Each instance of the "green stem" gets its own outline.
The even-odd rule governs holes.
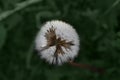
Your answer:
[[[31,64],[30,66],[32,56],[33,56],[34,47],[34,43],[32,43],[27,53],[26,60],[26,66],[29,70],[31,68]]]
[[[103,16],[106,15],[114,8],[120,3],[120,0],[116,0],[111,6],[111,7],[106,10],[103,14]]]
[[[26,0],[26,1],[16,4],[16,8],[15,8],[12,10],[10,10],[0,13],[0,21],[4,20],[5,19],[11,15],[23,9],[32,4],[38,3],[39,2],[43,0]]]

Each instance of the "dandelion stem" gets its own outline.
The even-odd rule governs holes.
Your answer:
[[[85,64],[80,63],[76,63],[71,61],[68,63],[73,66],[78,67],[83,69],[87,69],[93,72],[97,72],[101,74],[104,73],[104,69],[100,68],[96,68],[96,67]]]

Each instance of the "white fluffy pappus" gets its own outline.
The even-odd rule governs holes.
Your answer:
[[[74,28],[70,25],[62,21],[57,20],[54,20],[46,22],[42,27],[41,25],[41,28],[36,37],[35,42],[35,47],[42,59],[44,59],[51,64],[55,64],[60,65],[66,62],[70,62],[69,61],[74,59],[77,55],[79,50],[79,37]]]

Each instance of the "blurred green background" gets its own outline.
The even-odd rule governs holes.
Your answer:
[[[0,80],[120,80],[120,0],[0,0]],[[65,64],[61,66],[56,66],[50,65],[42,60],[40,58],[37,53],[34,49],[34,40],[36,35],[39,30],[40,26],[45,22],[53,19],[57,19],[62,20],[74,26],[74,27],[77,31],[80,37],[80,49],[78,57],[75,60],[75,62],[88,64],[93,65],[97,67],[101,67],[105,69],[105,73],[101,75],[102,74],[95,73],[84,69],[80,69],[69,65],[70,64]]]

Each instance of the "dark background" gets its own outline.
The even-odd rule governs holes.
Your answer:
[[[10,15],[9,14],[5,14],[10,16],[5,18],[0,20],[0,80],[120,80],[120,0],[41,0],[40,2],[34,3],[22,9],[15,12]],[[83,63],[96,66],[96,67],[100,67],[105,69],[105,70],[104,74],[95,73],[88,70],[78,68],[71,66],[67,63],[61,66],[54,66],[50,65],[42,60],[40,58],[37,53],[34,49],[34,40],[36,35],[39,30],[39,27],[45,22],[53,19],[57,19],[62,20],[73,25],[75,29],[76,29],[80,37],[80,49],[79,54],[77,58],[75,58],[75,62],[79,63]],[[8,11],[13,11],[17,7],[16,4],[19,3],[24,2],[28,2],[28,0],[0,0],[0,19],[3,15],[1,14]]]

